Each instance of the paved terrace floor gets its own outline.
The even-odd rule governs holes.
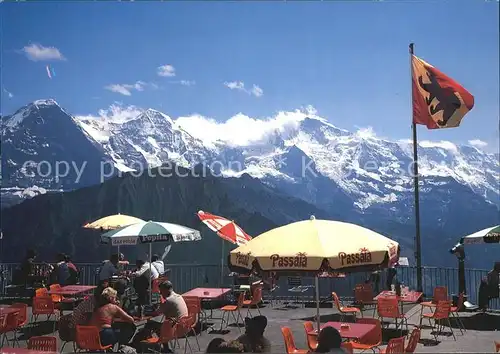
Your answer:
[[[430,329],[424,324],[422,330],[422,336],[416,352],[427,353],[495,353],[494,341],[500,341],[500,314],[487,312],[488,313],[461,313],[460,316],[467,330],[465,334],[461,334],[456,323],[452,322],[453,329],[456,337],[456,341],[451,336],[441,335],[436,343]],[[307,348],[303,324],[305,320],[313,320],[317,309],[310,307],[286,308],[282,305],[273,306],[267,305],[259,310],[268,318],[268,324],[265,335],[272,343],[272,353],[286,353],[280,328],[285,325],[291,328],[298,348]],[[204,352],[209,342],[214,338],[222,337],[227,340],[234,339],[245,329],[229,325],[229,332],[225,334],[210,332],[203,330],[198,338],[201,346],[201,351],[198,350],[194,337],[188,338],[195,353]],[[18,335],[21,347],[27,347],[27,339],[31,335],[53,335],[58,338],[58,348],[63,344],[59,340],[57,332],[52,331],[53,323],[41,317],[38,324],[30,331],[25,331]],[[404,309],[409,319],[410,327],[419,323],[420,305],[407,305]],[[320,308],[321,323],[329,321],[338,321],[340,317],[336,310],[332,308]],[[399,330],[383,329],[383,344],[380,348],[384,348],[390,338],[399,336]],[[64,352],[73,352],[72,343],[68,343],[64,348]],[[175,349],[175,353],[184,353],[184,340],[181,340],[181,348]],[[364,310],[364,316],[369,318],[373,315],[373,310]],[[220,319],[220,310],[214,310],[213,316]],[[211,321],[216,324],[217,329],[221,322],[216,319]],[[254,315],[258,314],[256,310],[252,309]],[[245,317],[246,309],[241,313]]]

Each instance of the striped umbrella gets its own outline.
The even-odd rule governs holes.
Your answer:
[[[239,246],[247,243],[247,242],[253,238],[247,234],[242,228],[235,223],[223,217],[208,213],[200,210],[197,214],[201,221],[206,225],[213,231],[215,232],[223,239]]]
[[[213,231],[219,235],[222,239],[230,242],[239,246],[244,245],[250,240],[253,239],[242,228],[232,221],[220,216],[219,216],[199,210],[197,214],[201,221],[206,225]],[[224,242],[222,242],[221,247],[221,268],[220,281],[222,286],[223,282],[224,272]]]
[[[168,223],[150,221],[146,222],[144,221],[104,233],[101,237],[102,242],[107,243],[111,241],[113,246],[124,245],[135,245],[139,243],[176,242],[187,241],[197,241],[202,239],[199,231],[181,225]]]
[[[498,226],[493,226],[476,232],[463,238],[463,244],[473,244],[496,243],[500,243],[500,225],[496,225]]]

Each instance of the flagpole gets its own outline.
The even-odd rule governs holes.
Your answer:
[[[414,53],[414,43],[410,43],[409,47],[412,89],[412,122],[413,144],[413,166],[414,188],[415,217],[415,255],[417,271],[417,290],[421,292],[423,290],[422,283],[422,274],[421,251],[420,219],[419,190],[418,156],[417,129],[415,121],[413,118],[413,73],[412,56]]]

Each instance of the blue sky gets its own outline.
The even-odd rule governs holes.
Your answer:
[[[210,2],[130,3],[106,2],[2,3],[2,112],[7,115],[31,101],[41,98],[53,98],[74,115],[92,115],[116,102],[146,108],[156,108],[175,118],[197,113],[223,122],[239,112],[254,118],[270,117],[281,111],[312,105],[335,125],[351,130],[371,125],[378,135],[394,139],[410,138],[410,86],[408,44],[414,41],[416,54],[457,80],[475,95],[476,104],[458,129],[428,131],[423,126],[418,130],[421,139],[446,140],[463,143],[476,138],[486,142],[490,151],[498,151],[499,119],[499,61],[498,2],[455,0],[457,1],[397,2]],[[174,72],[175,76],[158,76],[159,66],[172,65],[166,74]],[[49,80],[45,68],[49,63],[56,76]]]

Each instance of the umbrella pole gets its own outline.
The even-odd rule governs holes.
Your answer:
[[[221,238],[221,243],[222,241],[221,248],[221,263],[220,280],[220,286],[222,289],[223,284],[223,280],[224,264],[224,239]]]
[[[151,267],[152,267],[151,263],[152,255],[152,243],[149,243],[149,266],[150,276],[149,283],[150,281],[149,288],[149,304],[151,307],[152,301],[152,281],[151,283],[152,275],[152,271]]]
[[[317,275],[315,278],[315,284],[316,302],[316,313],[317,327],[318,333],[319,333],[321,325],[320,324],[320,309],[319,290],[319,279]]]

